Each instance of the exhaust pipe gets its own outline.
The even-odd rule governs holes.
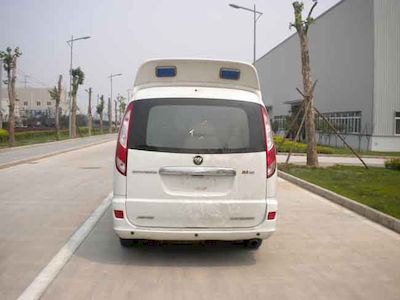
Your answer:
[[[260,239],[249,239],[251,240],[247,240],[245,244],[247,248],[252,249],[257,249],[261,246],[262,242],[262,240]]]

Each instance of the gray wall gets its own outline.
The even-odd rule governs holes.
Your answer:
[[[318,79],[318,84],[315,91],[315,105],[322,112],[362,111],[362,128],[368,127],[369,131],[372,131],[374,73],[374,41],[373,0],[344,0],[318,18],[310,30],[310,55],[313,79]],[[301,99],[295,88],[298,87],[302,90],[300,62],[300,52],[298,38],[295,34],[289,38],[261,58],[255,63],[259,74],[263,96],[265,104],[273,106],[272,115],[287,115],[291,106],[283,102]]]

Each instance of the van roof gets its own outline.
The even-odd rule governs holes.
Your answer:
[[[155,59],[148,61],[141,65],[137,73],[134,85],[134,92],[145,88],[156,87],[171,87],[188,86],[211,87],[216,87],[245,90],[257,93],[259,93],[260,89],[258,77],[256,69],[250,64],[242,62],[223,60],[199,59]],[[157,77],[155,69],[159,67],[172,67],[176,70],[174,75],[169,77]],[[240,71],[240,75],[238,79],[227,79],[221,78],[221,69]]]

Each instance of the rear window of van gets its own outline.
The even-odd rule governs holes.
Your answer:
[[[263,124],[259,104],[241,101],[214,99],[151,99],[134,101],[133,118],[131,125],[128,146],[132,149],[166,152],[185,153],[240,153],[265,151]]]

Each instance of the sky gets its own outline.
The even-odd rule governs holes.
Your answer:
[[[91,39],[74,42],[73,66],[82,68],[86,77],[78,95],[80,107],[86,103],[85,89],[92,87],[94,95],[102,94],[106,97],[110,97],[110,74],[120,73],[124,74],[113,79],[113,96],[120,94],[127,97],[127,90],[132,88],[137,68],[146,60],[152,58],[182,57],[215,58],[252,62],[253,50],[253,17],[251,12],[229,7],[229,3],[250,7],[256,6],[263,14],[257,23],[257,57],[260,57],[293,33],[295,29],[289,30],[289,24],[293,18],[292,0],[108,0],[0,0],[0,49],[19,46],[23,53],[18,62],[18,86],[24,86],[25,78],[28,87],[50,87],[55,85],[59,74],[64,75],[64,86],[68,86],[68,75],[70,56],[70,49],[66,42],[72,37],[91,36]],[[320,0],[314,12],[314,17],[319,15],[340,1],[338,0]],[[312,0],[304,0],[306,11],[312,4]]]

